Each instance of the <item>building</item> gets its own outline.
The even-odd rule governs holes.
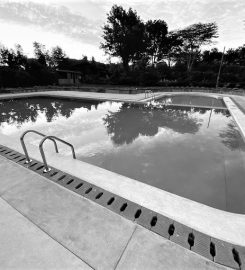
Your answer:
[[[81,77],[82,79],[81,72],[69,70],[57,70],[58,74],[59,74],[58,83],[60,85],[79,85],[81,82]]]

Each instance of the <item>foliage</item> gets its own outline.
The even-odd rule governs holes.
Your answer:
[[[4,46],[1,46],[0,49],[0,64],[5,66],[9,66],[10,68],[17,69],[23,69],[25,66],[27,59],[28,58],[24,55],[22,47],[18,44],[15,47],[15,49],[9,49]]]
[[[123,7],[114,5],[107,17],[107,22],[103,27],[103,35],[104,41],[101,46],[109,55],[120,58],[121,63],[99,63],[94,58],[88,59],[86,55],[81,59],[74,59],[68,58],[60,45],[47,50],[44,44],[33,42],[35,58],[27,58],[19,44],[12,49],[0,44],[0,88],[13,87],[57,84],[59,76],[56,70],[61,69],[77,71],[81,72],[81,83],[145,86],[198,86],[215,87],[222,54],[217,48],[202,51],[204,45],[210,45],[217,36],[217,25],[213,23],[197,23],[180,30],[168,32],[167,23],[163,20],[148,20],[145,24],[133,9],[124,10]],[[236,48],[228,49],[225,53],[220,78],[220,86],[229,87],[245,87],[245,45]]]
[[[55,46],[57,47],[52,48],[52,50],[49,56],[49,66],[53,68],[59,68],[62,64],[66,57],[66,55],[62,48],[59,46]]]
[[[146,38],[146,54],[150,57],[152,65],[153,65],[162,59],[162,53],[164,49],[166,41],[166,37],[168,32],[168,28],[166,22],[162,20],[150,20],[145,23]]]
[[[107,20],[107,24],[104,25],[103,30],[103,36],[104,42],[100,44],[102,49],[103,48],[107,54],[121,58],[125,71],[128,71],[129,67],[129,62],[137,60],[144,51],[145,45],[145,37],[144,24],[141,20],[137,13],[130,8],[126,11],[120,6],[114,5],[108,15]]]
[[[218,33],[217,35],[218,29],[216,23],[198,23],[189,26],[181,30],[177,31],[177,35],[179,36],[182,41],[181,51],[179,56],[183,58],[187,65],[187,70],[190,71],[197,56],[200,52],[200,48],[204,45],[208,45],[212,43],[213,39],[218,37]]]
[[[162,56],[167,62],[169,67],[173,64],[171,63],[176,63],[178,60],[178,56],[179,56],[181,51],[181,47],[183,43],[183,41],[180,35],[175,31],[172,31],[168,33],[166,37],[164,47],[162,51]]]
[[[49,58],[48,51],[46,49],[45,45],[42,44],[37,42],[34,42],[33,45],[34,49],[34,53],[35,57],[40,64],[44,66],[47,66],[48,64]]]

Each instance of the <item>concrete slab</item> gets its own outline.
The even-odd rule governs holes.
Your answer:
[[[238,126],[242,136],[245,141],[245,115],[236,105],[232,100],[232,99],[228,97],[224,97],[223,99],[230,113],[234,119],[237,125]]]
[[[245,112],[245,97],[243,96],[232,96],[232,98],[243,112],[244,114]]]
[[[210,270],[219,269],[221,270],[230,269],[223,266],[214,263],[196,254],[173,243],[166,239],[162,238],[155,234],[142,228],[138,227],[137,228],[124,253],[116,269],[119,270],[126,270],[130,269],[139,270],[153,270],[162,270],[162,269],[166,270],[181,269],[181,270],[188,269],[203,269]]]
[[[31,269],[43,269],[41,270],[59,269],[88,270],[93,268],[90,267],[42,231],[0,198],[0,217],[1,215],[0,224],[0,237],[1,241],[0,250],[0,269],[24,270]]]
[[[0,175],[0,197],[6,190],[10,189],[16,185],[17,185],[22,182],[22,179],[19,177],[11,177],[13,173],[13,169],[18,175],[19,171],[19,166],[13,166],[13,163],[8,161],[7,159],[1,156],[0,157],[0,171],[2,172]]]
[[[13,168],[8,174],[9,181],[13,181],[13,179],[18,178],[22,179],[22,182],[10,188],[1,195],[6,201],[43,230],[95,269],[114,269],[114,268],[122,253],[135,228],[135,224],[108,210],[61,187],[30,171],[13,163]]]
[[[17,98],[34,97],[40,97],[44,96],[51,97],[63,98],[82,99],[90,99],[103,100],[122,101],[133,102],[145,99],[145,95],[144,93],[136,94],[125,94],[105,93],[87,92],[69,91],[50,91],[46,92],[34,92],[30,93],[10,94],[4,94],[0,95],[0,100],[9,99],[13,97]]]

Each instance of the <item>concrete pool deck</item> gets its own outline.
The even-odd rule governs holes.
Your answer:
[[[12,212],[6,202],[16,209],[32,223],[52,238],[50,244],[54,241],[71,253],[67,258],[75,264],[74,269],[103,269],[204,269],[225,269],[219,266],[161,237],[109,211],[100,207],[85,199],[77,198],[75,194],[61,188],[39,176],[1,157],[2,170],[1,181],[2,186],[0,191],[5,203],[0,203],[0,207],[4,214]],[[110,191],[153,210],[215,237],[232,243],[241,245],[245,243],[245,215],[239,215],[221,211],[157,189],[136,181],[79,161],[49,152],[48,157],[49,164],[88,181]],[[145,98],[144,94],[130,95],[95,93],[53,92],[18,94],[18,97],[46,96],[70,98],[110,100],[134,102],[141,102]],[[100,230],[103,225],[110,227],[106,222],[107,217],[115,222],[116,234],[113,235],[119,246],[108,249],[109,253],[96,261],[96,254],[107,250],[108,240],[112,233],[109,229],[102,240],[100,239],[102,233]],[[22,152],[19,141],[14,142],[1,135],[1,143],[15,150]],[[27,145],[32,157],[41,160],[37,146]],[[101,220],[97,220],[100,225],[99,228],[88,214],[97,213]],[[87,222],[86,224],[81,221],[75,222],[75,213]],[[89,232],[83,231],[93,227],[95,232],[88,239]],[[0,98],[8,99],[16,95],[1,95]],[[102,247],[96,243],[97,236],[103,243]],[[104,265],[100,260],[104,260],[108,257],[108,265]],[[49,266],[45,267],[41,265],[39,269],[54,269]],[[73,246],[77,247],[79,255],[73,251]],[[80,249],[82,244],[86,247],[84,253]],[[72,203],[66,200],[74,196]],[[217,96],[217,94],[208,94],[208,96]],[[239,97],[237,103],[244,100]],[[80,222],[81,226],[73,225]],[[6,232],[9,228],[5,223]],[[115,250],[121,250],[112,255]],[[80,234],[73,233],[80,230]],[[64,237],[66,245],[62,243]],[[70,236],[70,227],[73,234]],[[176,253],[178,258],[180,262],[176,260]],[[118,220],[119,225],[113,220]],[[167,93],[159,93],[160,96]],[[93,250],[94,246],[99,249]],[[75,260],[79,257],[79,262]],[[80,268],[75,268],[77,264]],[[69,205],[69,211],[66,210]],[[85,214],[83,209],[87,210]]]
[[[216,264],[168,240],[161,237],[91,201],[65,189],[26,169],[0,156],[0,168],[3,173],[0,178],[0,211],[1,217],[0,224],[1,228],[0,233],[1,240],[0,251],[0,269],[108,269],[202,269],[229,269],[223,266]]]

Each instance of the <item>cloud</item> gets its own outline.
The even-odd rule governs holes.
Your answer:
[[[71,12],[70,9],[64,6],[54,6],[45,4],[41,4],[33,2],[4,2],[0,3],[0,20],[6,22],[15,23],[19,25],[30,26],[36,26],[50,32],[58,33],[63,34],[74,39],[83,40],[84,42],[93,44],[99,41],[99,34],[100,28],[96,21],[90,20],[78,14]]]
[[[39,34],[42,43],[52,46],[55,42],[61,46],[67,48],[67,54],[79,57],[81,53],[91,55],[95,54],[102,60],[103,51],[99,49],[102,33],[102,26],[106,21],[106,15],[110,10],[113,4],[122,5],[125,9],[132,7],[144,21],[151,19],[161,19],[166,21],[170,30],[180,29],[197,22],[211,22],[216,21],[219,28],[219,37],[217,45],[220,50],[224,45],[227,47],[235,47],[244,44],[245,23],[243,23],[245,11],[245,0],[144,0],[54,0],[0,0],[0,28],[1,42],[6,43],[9,39],[9,44],[14,42],[19,43],[31,43],[31,39],[36,40]],[[12,32],[7,32],[11,25]]]

